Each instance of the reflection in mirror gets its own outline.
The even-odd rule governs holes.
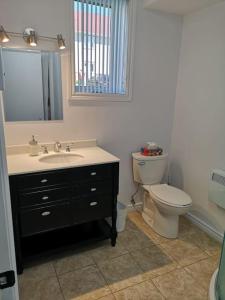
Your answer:
[[[3,95],[5,115],[5,121],[24,121],[47,120],[63,120],[62,103],[62,93],[61,70],[61,61],[60,54],[56,52],[21,50],[20,49],[3,48],[2,52],[4,72],[4,90]]]

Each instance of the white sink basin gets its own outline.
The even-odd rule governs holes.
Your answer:
[[[83,158],[83,156],[79,154],[61,153],[57,154],[54,154],[45,156],[40,158],[39,161],[42,162],[50,164],[57,164],[72,163],[78,160],[79,159]]]

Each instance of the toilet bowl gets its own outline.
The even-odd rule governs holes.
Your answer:
[[[133,169],[134,181],[142,185],[144,190],[143,209],[142,215],[147,224],[152,227],[154,231],[166,238],[176,238],[178,234],[179,220],[179,216],[188,212],[192,205],[192,201],[189,195],[181,190],[166,184],[160,184],[166,169],[168,155],[166,154],[159,156],[144,156],[140,153],[133,153]]]
[[[149,194],[149,200],[144,201],[152,201],[152,210],[151,217],[148,211],[148,205],[144,205],[142,215],[147,224],[148,224],[159,234],[167,238],[176,238],[178,234],[179,224],[179,216],[184,214],[188,212],[192,204],[191,198],[184,192],[178,189],[173,187],[166,184],[161,184],[159,185],[143,185],[144,190]]]

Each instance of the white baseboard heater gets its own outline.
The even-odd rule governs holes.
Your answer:
[[[220,169],[216,169],[212,171],[210,179],[209,194],[209,200],[217,204],[218,206],[223,208],[224,210],[225,208],[225,170]]]

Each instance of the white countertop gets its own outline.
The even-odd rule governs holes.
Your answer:
[[[71,168],[91,165],[112,163],[119,162],[119,158],[118,158],[99,147],[95,146],[72,149],[70,153],[73,154],[79,154],[84,157],[78,159],[72,163],[52,163],[40,162],[39,159],[43,157],[48,155],[55,154],[52,150],[47,154],[42,154],[38,156],[31,156],[27,153],[20,153],[7,155],[8,173],[10,175],[15,175],[31,173],[46,171],[61,169]],[[59,153],[66,153],[64,150]]]

